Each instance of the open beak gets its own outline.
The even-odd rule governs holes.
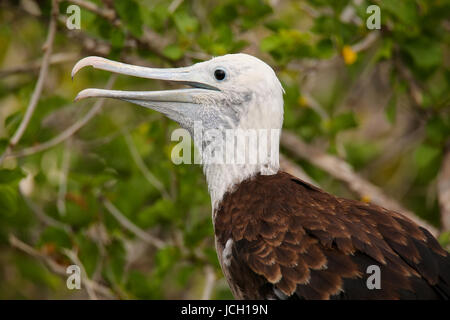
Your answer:
[[[76,96],[75,101],[93,97],[122,99],[160,112],[179,123],[190,120],[185,118],[194,111],[190,110],[201,101],[201,96],[210,93],[221,91],[216,87],[208,83],[202,78],[202,73],[195,70],[196,65],[179,68],[152,68],[136,66],[110,60],[100,57],[92,56],[84,58],[77,62],[72,71],[72,78],[81,69],[87,66],[91,66],[95,68],[121,74],[129,75],[143,78],[163,80],[175,82],[191,86],[192,88],[158,91],[128,91],[96,89],[87,89],[83,90]]]

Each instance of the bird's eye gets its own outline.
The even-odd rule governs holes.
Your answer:
[[[225,79],[226,75],[225,71],[222,69],[217,69],[214,71],[214,75],[217,80],[221,81]]]

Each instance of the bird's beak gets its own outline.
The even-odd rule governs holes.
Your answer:
[[[159,91],[129,91],[94,89],[87,89],[83,90],[76,96],[75,101],[87,98],[95,97],[106,98],[115,98],[131,102],[160,112],[172,119],[180,123],[187,121],[197,119],[189,119],[195,113],[192,109],[201,99],[205,94],[220,91],[217,87],[207,83],[202,77],[201,73],[195,71],[195,65],[187,67],[177,68],[152,68],[136,66],[109,60],[101,57],[90,56],[83,59],[77,62],[72,71],[72,79],[78,71],[86,66],[91,66],[95,68],[112,72],[144,78],[172,81],[177,82],[191,86],[193,88]]]

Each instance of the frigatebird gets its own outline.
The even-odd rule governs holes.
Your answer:
[[[258,150],[258,163],[217,163],[203,160],[203,167],[211,197],[216,246],[221,267],[235,298],[242,299],[450,299],[450,256],[429,232],[401,214],[372,204],[337,197],[280,170],[278,156]],[[87,57],[76,63],[71,77],[82,68],[88,66],[126,75],[177,82],[191,87],[164,91],[129,91],[86,89],[77,94],[76,100],[91,97],[103,97],[120,99],[158,111],[179,124],[193,135],[195,122],[201,121],[203,130],[272,130],[276,139],[265,139],[271,151],[278,151],[283,118],[283,89],[273,69],[258,58],[245,54],[229,54],[187,67],[166,69],[141,67],[117,62],[98,57]],[[368,286],[368,270],[374,266],[379,269],[380,282],[377,288]],[[193,139],[198,148],[210,143],[204,139]],[[235,148],[233,152],[240,154],[248,152],[247,148]]]

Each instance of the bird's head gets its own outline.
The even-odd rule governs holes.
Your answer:
[[[187,67],[162,69],[142,67],[112,61],[99,57],[88,57],[81,60],[76,64],[72,72],[72,77],[83,67],[88,66],[117,73],[151,79],[171,81],[186,85],[191,88],[160,91],[126,91],[95,89],[85,89],[78,94],[76,100],[92,97],[114,98],[123,100],[155,110],[177,122],[191,134],[200,153],[200,162],[193,163],[202,163],[207,180],[213,206],[215,208],[224,193],[237,183],[258,173],[265,174],[275,174],[279,168],[278,154],[280,133],[283,120],[283,89],[272,68],[262,61],[248,54],[229,54]]]
[[[230,54],[186,67],[161,69],[136,66],[117,62],[99,57],[88,57],[81,60],[75,65],[72,71],[72,77],[83,67],[88,66],[116,73],[146,78],[176,82],[192,87],[182,89],[159,91],[127,91],[96,89],[85,89],[77,95],[76,100],[93,97],[102,97],[119,99],[131,102],[160,112],[181,125],[192,133],[194,122],[201,122],[202,127],[206,129],[281,129],[283,116],[283,90],[272,68],[258,58],[245,54]]]

